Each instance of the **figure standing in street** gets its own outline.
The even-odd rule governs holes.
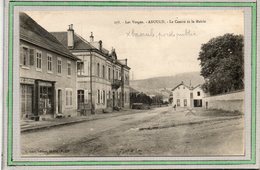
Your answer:
[[[176,103],[173,107],[176,112]]]

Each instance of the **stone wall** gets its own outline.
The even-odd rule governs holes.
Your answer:
[[[215,109],[220,109],[230,111],[239,111],[243,113],[244,111],[244,91],[236,91],[236,92],[224,94],[222,95],[218,95],[206,97],[203,98],[203,106],[204,108]]]

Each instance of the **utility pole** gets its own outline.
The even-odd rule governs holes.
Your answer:
[[[93,102],[92,104],[93,100],[92,98],[93,96],[92,81],[92,59],[93,61],[92,57],[92,53],[90,49],[90,87],[91,95],[90,99],[91,107],[91,114],[94,114],[93,107]]]

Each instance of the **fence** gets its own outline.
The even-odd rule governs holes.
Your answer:
[[[230,111],[239,111],[243,113],[244,111],[244,91],[238,91],[230,93],[219,95],[204,97],[203,100],[203,107],[211,109],[220,109]]]

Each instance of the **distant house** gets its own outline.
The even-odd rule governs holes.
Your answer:
[[[80,59],[77,63],[77,107],[79,111],[84,105],[90,105],[92,111],[98,110],[102,110],[107,108],[116,107],[121,107],[130,108],[130,98],[129,73],[130,67],[128,67],[126,59],[122,60],[119,60],[114,48],[110,51],[104,48],[101,40],[99,41],[94,41],[93,33],[91,33],[89,42],[83,38],[79,35],[74,32],[72,23],[67,31],[59,32],[51,32],[63,45],[65,47],[70,50],[71,53],[76,56]]]
[[[205,98],[205,94],[201,87],[201,85],[197,85],[196,87],[192,88],[193,96],[193,107],[202,107],[202,102],[204,96]]]
[[[76,93],[76,64],[77,58],[67,49],[51,34],[39,25],[31,18],[26,14],[21,12],[20,15],[20,78],[20,99],[21,119],[32,119],[37,120],[41,119],[52,118],[60,114],[72,116],[76,114],[76,101],[74,96]]]
[[[170,95],[170,99],[172,102],[173,107],[175,105],[178,107],[202,107],[202,98],[204,97],[204,93],[202,89],[201,90],[201,85],[197,85],[196,87],[188,86],[181,82],[181,83],[176,86],[176,87],[172,89],[172,94]]]

